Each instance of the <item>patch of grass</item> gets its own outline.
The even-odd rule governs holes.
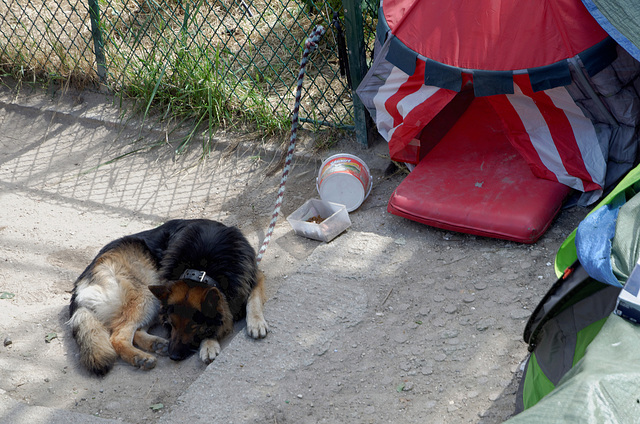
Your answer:
[[[319,135],[315,138],[314,147],[317,151],[322,151],[327,150],[331,148],[337,144],[340,140],[345,138],[347,134],[346,130],[335,128],[326,128],[321,130],[318,128],[317,130]]]
[[[203,154],[207,154],[211,151],[215,130],[219,127],[231,128],[241,123],[250,123],[266,134],[274,134],[282,132],[288,126],[288,118],[275,112],[257,89],[227,73],[225,77],[221,77],[228,66],[218,50],[206,51],[197,45],[188,45],[184,39],[174,44],[154,51],[146,58],[129,67],[130,71],[135,74],[127,77],[133,82],[122,91],[126,95],[140,100],[144,106],[143,116],[145,120],[151,111],[161,112],[164,118],[170,117],[182,123],[188,123],[191,129],[180,142],[175,152],[182,153],[199,134],[204,135],[202,143]]]

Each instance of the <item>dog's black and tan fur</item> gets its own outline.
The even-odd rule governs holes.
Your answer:
[[[211,362],[220,352],[219,340],[232,331],[234,321],[246,317],[248,334],[255,338],[266,337],[267,327],[262,311],[264,300],[264,275],[258,270],[254,250],[239,230],[211,220],[172,220],[154,229],[121,238],[106,245],[76,281],[71,301],[69,323],[80,350],[81,361],[90,371],[102,376],[111,369],[118,357],[136,367],[151,369],[156,365],[156,358],[151,352],[182,360],[198,349],[200,357],[205,363]],[[171,326],[171,335],[169,340],[147,333],[146,329],[160,319]]]

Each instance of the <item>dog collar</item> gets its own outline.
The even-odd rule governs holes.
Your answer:
[[[187,279],[191,280],[205,283],[210,286],[218,287],[216,281],[211,277],[207,275],[205,271],[200,271],[192,269],[186,269],[182,274],[179,279]]]

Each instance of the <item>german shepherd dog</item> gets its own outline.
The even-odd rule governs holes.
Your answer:
[[[132,365],[144,369],[153,369],[157,358],[149,352],[168,356],[174,360],[182,360],[198,350],[201,360],[206,363],[213,361],[220,351],[219,340],[232,331],[234,321],[246,317],[247,333],[254,338],[266,337],[268,328],[263,316],[264,290],[264,276],[257,266],[255,252],[239,229],[206,219],[191,220],[172,220],[154,229],[123,237],[106,245],[76,280],[71,300],[69,324],[79,347],[81,363],[96,375],[104,375],[112,368],[118,357]],[[170,340],[147,333],[148,327],[159,322],[170,327]]]

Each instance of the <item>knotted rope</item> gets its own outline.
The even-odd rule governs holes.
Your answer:
[[[305,42],[305,46],[300,64],[294,106],[292,112],[292,122],[290,140],[284,166],[275,206],[269,226],[262,245],[257,256],[257,263],[260,263],[269,243],[276,224],[283,200],[285,190],[285,186],[289,173],[297,138],[298,118],[301,97],[302,87],[305,71],[308,60],[308,56],[317,48],[317,44],[326,31],[321,25],[317,25]]]

